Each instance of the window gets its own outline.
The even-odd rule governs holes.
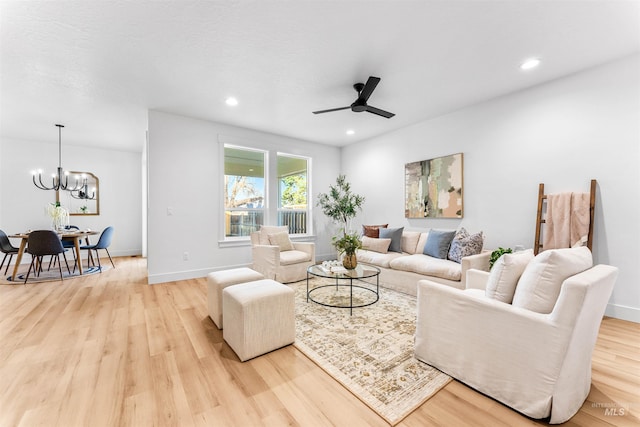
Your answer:
[[[225,220],[225,238],[249,236],[252,231],[257,231],[264,222],[266,197],[265,167],[266,161],[266,152],[262,151],[224,145],[224,198]]]
[[[309,181],[311,158],[290,154],[270,152],[252,148],[224,143],[224,239],[228,241],[245,240],[254,231],[258,231],[261,225],[284,225],[289,227],[289,234],[306,235],[310,229],[310,185]]]
[[[278,218],[277,225],[288,225],[290,234],[307,234],[308,210],[308,159],[302,157],[278,153],[277,158],[278,202]]]

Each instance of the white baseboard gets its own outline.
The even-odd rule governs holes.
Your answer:
[[[638,308],[609,303],[605,311],[605,315],[611,317],[636,323],[640,323],[640,309]]]
[[[211,272],[244,267],[251,267],[251,264],[241,264],[237,265],[233,265],[202,269],[192,270],[158,274],[148,274],[148,285],[178,281],[204,277],[206,277]]]

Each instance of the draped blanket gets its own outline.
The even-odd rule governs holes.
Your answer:
[[[566,248],[577,246],[582,246],[586,244],[590,220],[590,197],[589,193],[574,193],[567,192],[547,195],[547,207],[543,237],[543,250],[551,249]]]

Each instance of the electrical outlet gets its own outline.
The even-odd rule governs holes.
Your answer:
[[[183,261],[188,261],[189,259],[189,254],[186,250],[184,253],[183,251]]]

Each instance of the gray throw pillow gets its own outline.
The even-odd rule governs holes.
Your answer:
[[[404,227],[398,228],[379,228],[379,238],[391,238],[391,243],[390,243],[388,251],[397,252],[402,252],[402,235]]]
[[[449,231],[447,230],[436,230],[432,229],[429,232],[423,252],[423,254],[437,258],[443,259],[447,259],[447,257],[450,245],[455,235],[456,231],[454,230]]]

